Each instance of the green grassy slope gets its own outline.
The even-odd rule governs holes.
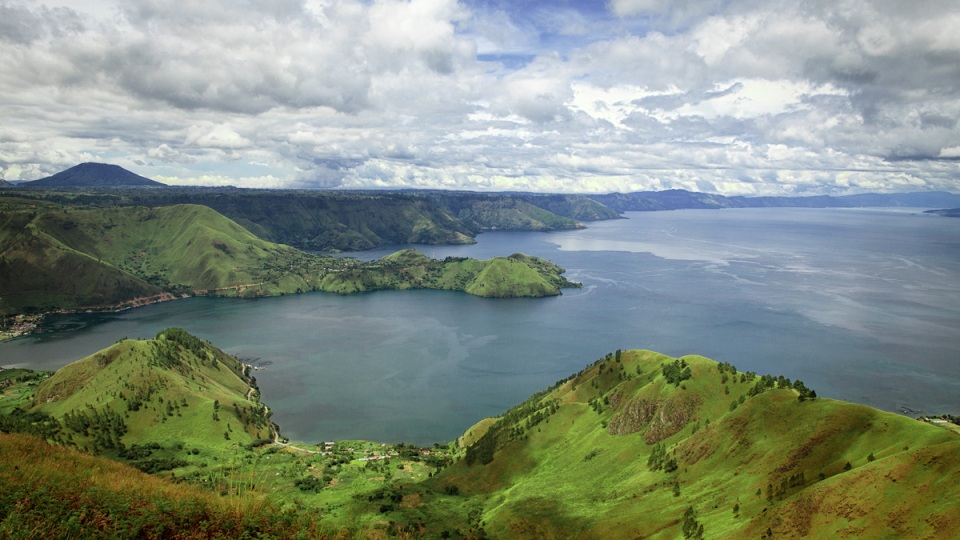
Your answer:
[[[105,262],[113,267],[139,275],[163,285],[183,284],[191,289],[210,289],[254,282],[263,279],[261,269],[265,260],[293,261],[300,253],[291,248],[262,241],[234,222],[203,206],[191,205],[178,205],[158,208],[119,208],[77,212],[48,213],[37,219],[36,226],[52,239]]]
[[[63,429],[52,439],[95,452],[119,450],[131,444],[162,442],[164,446],[204,447],[207,452],[274,437],[266,408],[258,401],[259,394],[244,367],[234,358],[180,329],[171,328],[162,332],[153,340],[123,340],[104,350],[62,368],[37,388],[32,410],[44,413],[58,420]]]
[[[265,239],[314,250],[364,250],[391,243],[454,244],[473,243],[472,232],[443,210],[425,201],[408,197],[370,194],[357,194],[353,196],[304,192],[285,193],[266,191],[238,192],[229,194],[191,193],[176,197],[179,201],[206,205],[246,226]]]
[[[508,257],[498,257],[486,260],[450,257],[442,261],[434,261],[414,250],[404,250],[381,259],[383,267],[396,273],[405,285],[397,288],[414,287],[447,290],[461,290],[479,296],[495,298],[538,297],[559,295],[561,288],[580,286],[563,278],[564,269],[546,260],[522,254],[514,254]]]
[[[127,189],[117,187],[108,189],[29,189],[4,191],[3,197],[23,197],[77,207],[140,206],[156,207],[180,204],[195,204],[209,207],[235,221],[262,239],[311,250],[362,250],[390,244],[455,244],[472,243],[475,235],[485,230],[552,230],[576,228],[579,221],[618,218],[618,213],[584,196],[430,191],[324,191],[204,189],[168,187],[161,189]]]
[[[25,435],[0,435],[0,481],[16,488],[0,490],[0,534],[31,529],[39,535],[95,536],[97,523],[106,523],[126,537],[191,533],[207,530],[282,536],[512,538],[947,538],[960,527],[960,436],[946,429],[863,406],[815,397],[801,382],[749,373],[695,355],[676,359],[648,351],[616,351],[494,419],[480,421],[460,438],[458,451],[346,440],[327,446],[250,443],[265,430],[260,406],[236,360],[183,331],[169,328],[152,341],[124,340],[51,376],[14,371],[0,377],[5,398],[22,405],[35,386],[30,412],[0,407],[0,431],[26,431],[125,461],[168,478],[224,494],[224,499],[137,474],[114,464],[42,443]],[[393,256],[407,265],[430,260],[412,251]],[[267,527],[266,523],[284,523],[283,533]],[[117,417],[125,432],[117,435]]]
[[[203,488],[175,483],[143,473],[128,466],[49,443],[29,435],[0,433],[0,453],[4,465],[0,470],[0,536],[7,539],[67,538],[75,539],[96,538],[182,539],[289,538],[294,531],[306,538],[342,538],[347,536],[325,530],[307,516],[282,511],[276,502],[262,495],[248,492],[237,495],[221,496]]]
[[[16,216],[4,216],[2,228],[18,227],[21,231],[19,235],[8,235],[0,255],[0,313],[43,312],[65,307],[112,305],[129,299],[156,296],[163,292],[161,288],[138,277],[106,264],[90,255],[65,246],[30,223],[17,222]]]
[[[387,445],[364,441],[341,441],[330,446],[272,443],[265,414],[243,366],[217,348],[173,327],[151,340],[123,340],[87,358],[74,362],[53,374],[20,370],[0,370],[0,482],[10,481],[0,493],[0,536],[7,538],[12,530],[30,537],[98,537],[108,527],[109,537],[131,538],[208,537],[357,538],[418,537],[428,529],[435,538],[446,528],[453,530],[467,522],[458,500],[451,504],[441,496],[403,489],[427,478],[451,461],[447,445],[419,448],[401,443]],[[157,476],[148,477],[106,459],[117,460]],[[60,444],[48,445],[35,437]],[[429,512],[417,508],[423,502]]]
[[[798,400],[799,392],[776,383],[753,396],[759,376],[719,371],[719,364],[700,357],[685,357],[691,376],[676,386],[666,381],[662,368],[675,360],[648,351],[628,351],[618,361],[612,355],[504,415],[499,421],[479,424],[470,431],[467,457],[432,481],[484,500],[483,517],[487,532],[496,537],[590,538],[677,537],[682,535],[686,511],[693,509],[690,521],[702,526],[708,538],[764,537],[769,532],[778,537],[937,537],[960,526],[955,508],[960,501],[960,439],[949,431],[867,407],[825,399]]]
[[[0,310],[9,313],[113,306],[145,297],[153,298],[202,290],[228,289],[236,295],[253,286],[260,293],[306,286],[306,280],[300,278],[297,283],[281,283],[281,278],[291,277],[290,268],[299,268],[308,257],[295,249],[262,241],[235,223],[205,207],[181,205],[161,208],[55,209],[24,209],[5,212],[0,221]]]

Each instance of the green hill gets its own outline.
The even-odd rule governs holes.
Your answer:
[[[508,267],[493,279],[476,276],[486,265],[454,261],[435,261],[406,268],[395,259],[371,263],[306,253],[291,247],[261,240],[233,221],[204,206],[73,208],[11,198],[2,200],[4,211],[0,217],[0,314],[43,312],[55,310],[122,307],[193,294],[252,297],[311,291],[349,293],[387,289],[434,288],[460,290],[483,296],[542,296],[559,294],[559,287],[575,286],[560,276],[563,270],[545,261],[529,257],[491,264]]]
[[[560,294],[560,288],[580,286],[563,278],[563,269],[546,260],[522,254],[514,254],[505,258],[499,257],[487,260],[451,257],[441,261],[433,261],[415,250],[404,250],[381,259],[383,267],[398,276],[401,284],[397,288],[423,288],[447,290],[461,290],[477,296],[502,298],[555,296]]]
[[[0,432],[24,432],[119,459],[179,483],[168,482],[23,435],[0,435],[0,479],[8,488],[0,491],[0,534],[15,538],[20,530],[38,536],[97,537],[105,523],[120,537],[249,537],[450,538],[947,538],[960,527],[960,437],[953,431],[868,407],[819,398],[800,381],[750,373],[697,356],[673,358],[648,351],[616,351],[496,418],[480,421],[453,444],[426,448],[355,441],[301,448],[259,440],[272,429],[244,367],[230,356],[179,329],[167,329],[152,340],[123,340],[48,377],[18,371],[1,378]],[[408,252],[394,256],[407,264],[427,261],[419,254]],[[24,383],[10,391],[8,382],[19,379]]]
[[[511,197],[500,195],[462,194],[458,197],[443,196],[439,198],[439,202],[446,205],[457,218],[470,225],[473,229],[478,231],[494,229],[544,231],[576,228],[578,225],[574,219],[558,215],[518,197]]]
[[[492,537],[587,538],[658,538],[695,537],[700,525],[706,538],[781,537],[855,538],[870,537],[939,537],[960,527],[960,438],[949,431],[897,415],[834,400],[812,399],[801,383],[744,373],[698,356],[677,360],[645,350],[613,354],[492,421],[485,421],[464,434],[467,446],[466,458],[433,479],[437,485],[483,501],[482,519]]]
[[[76,207],[139,206],[157,207],[181,204],[195,204],[209,207],[238,223],[263,239],[308,250],[345,251],[363,250],[390,244],[473,244],[475,235],[486,230],[552,230],[577,228],[580,221],[618,218],[618,214],[586,196],[428,191],[339,191],[169,187],[157,189],[111,187],[107,188],[76,188],[16,189],[4,193],[4,197],[22,197]]]
[[[291,527],[303,532],[319,530],[302,516],[284,514],[264,492],[241,487],[214,466],[235,459],[244,448],[273,440],[275,431],[247,366],[213,346],[177,328],[169,328],[150,340],[123,340],[91,356],[72,363],[51,375],[14,371],[8,379],[20,379],[21,387],[0,384],[0,389],[7,388],[0,403],[0,433],[0,446],[3,465],[0,470],[0,536],[7,538],[99,538],[237,538],[247,535],[284,536]],[[180,484],[142,473],[199,475],[209,470],[195,486]],[[126,462],[129,466],[111,462],[104,457]]]
[[[273,500],[261,494],[246,493],[222,496],[206,488],[171,481],[144,473],[125,465],[49,443],[29,435],[0,433],[0,453],[4,465],[0,470],[0,537],[12,540],[46,538],[95,539],[101,538],[182,539],[290,538],[292,530],[305,538],[346,538],[334,530],[328,530],[307,515],[286,512]]]
[[[50,439],[97,453],[108,449],[121,449],[129,445],[162,442],[164,447],[179,446],[202,447],[208,452],[235,444],[248,444],[256,440],[273,438],[274,429],[268,418],[268,411],[259,401],[259,394],[246,366],[218,349],[180,329],[172,328],[159,333],[153,340],[123,340],[104,350],[62,368],[38,386],[30,410],[48,415],[59,422],[60,431]]]
[[[306,280],[290,272],[289,268],[301,269],[313,260],[295,249],[262,241],[238,225],[206,207],[180,205],[160,208],[59,209],[43,206],[6,212],[0,218],[0,312],[14,313],[128,305],[200,291],[228,290],[241,295],[252,288],[263,295],[306,287]]]

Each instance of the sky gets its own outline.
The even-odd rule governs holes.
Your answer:
[[[10,180],[38,179],[86,161],[112,163],[167,184],[277,188],[406,188],[595,193],[677,189],[732,195],[808,195],[941,190],[960,192],[960,6],[956,0],[466,0],[125,0],[0,0],[0,177]]]

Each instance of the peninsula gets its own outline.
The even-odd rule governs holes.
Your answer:
[[[49,202],[6,198],[0,222],[0,316],[70,310],[112,310],[193,295],[228,296],[248,298],[317,291],[346,294],[387,289],[412,289],[423,288],[461,291],[484,297],[540,297],[560,294],[560,288],[579,286],[562,277],[563,269],[540,258],[519,254],[482,261],[457,257],[436,261],[409,249],[377,261],[367,262],[312,253],[261,239],[209,207],[185,204],[156,207],[120,207],[98,208],[65,206]]]

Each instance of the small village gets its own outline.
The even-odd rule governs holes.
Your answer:
[[[0,342],[11,340],[20,337],[32,334],[36,331],[43,318],[43,315],[15,315],[17,316],[4,317],[0,323]]]

